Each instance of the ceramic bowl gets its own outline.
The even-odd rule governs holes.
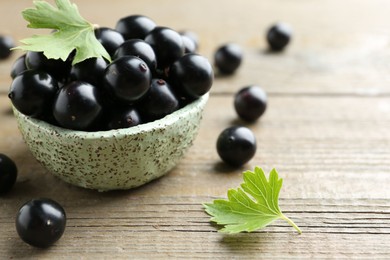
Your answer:
[[[78,131],[61,128],[22,114],[14,108],[14,113],[17,119],[19,129],[25,141],[35,158],[53,174],[66,182],[82,187],[103,191],[134,188],[140,186],[164,175],[174,167],[192,144],[198,132],[203,110],[210,95],[206,94],[197,100],[175,112],[161,119],[129,128],[115,130],[92,132]]]

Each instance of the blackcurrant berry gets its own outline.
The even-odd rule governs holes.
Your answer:
[[[104,72],[108,64],[104,58],[90,58],[76,64],[71,68],[70,73],[70,79],[73,81],[84,81],[89,83],[95,86],[99,87],[103,86]]]
[[[0,60],[5,59],[9,57],[10,57],[11,53],[12,53],[11,48],[15,47],[14,45],[14,41],[12,37],[10,36],[6,36],[0,35]]]
[[[132,103],[140,99],[149,89],[152,76],[151,72],[149,68],[144,61],[137,57],[133,56],[124,56],[113,61],[106,69],[104,77],[105,84],[105,88],[116,98],[126,103]]]
[[[240,118],[246,121],[251,122],[255,121],[262,116],[266,109],[267,105],[267,96],[264,90],[258,86],[254,85],[252,86],[244,87],[238,92],[236,94],[234,98],[234,106],[236,111]]]
[[[146,36],[145,41],[151,45],[156,55],[157,59],[157,65],[159,69],[164,69],[170,66],[171,64],[184,55],[184,46],[180,34],[173,30],[169,28],[165,27],[156,27]]]
[[[17,178],[17,169],[16,165],[12,159],[11,159],[7,156],[3,154],[0,154],[0,195],[1,195],[5,194],[11,190],[15,183]]]
[[[123,56],[127,56],[129,55],[138,57],[144,61],[149,67],[153,72],[157,67],[157,63],[156,56],[153,49],[152,48],[149,44],[142,40],[138,39],[131,39],[133,40],[128,40],[123,43],[116,51],[113,57],[114,60]]]
[[[110,116],[108,124],[108,129],[116,129],[127,128],[135,126],[141,124],[141,118],[137,110],[133,107],[123,107],[125,108],[120,108],[112,109],[110,112]]]
[[[56,202],[50,199],[34,199],[25,203],[20,209],[17,215],[15,223],[17,232],[21,239],[25,242],[33,246],[43,248],[48,247],[60,239],[64,232],[66,225],[66,214],[62,206]]]
[[[117,23],[115,29],[122,34],[125,40],[134,39],[144,39],[149,32],[153,30],[156,26],[156,24],[149,18],[145,16],[141,15],[132,15],[120,19]]]
[[[238,69],[241,64],[243,57],[243,52],[240,46],[236,44],[232,43],[230,43],[219,47],[216,51],[214,55],[214,64],[220,73],[225,74],[232,74]]]
[[[17,75],[18,75],[27,70],[27,68],[25,64],[25,56],[27,55],[23,55],[16,59],[12,66],[10,75],[13,80]]]
[[[103,46],[110,55],[111,56],[113,56],[117,48],[125,41],[122,35],[122,34],[115,30],[105,27],[102,27],[95,29],[95,36],[97,39]]]
[[[224,129],[220,134],[217,140],[217,151],[221,159],[226,163],[232,166],[237,167],[244,165],[247,162],[252,159],[255,154],[257,146],[256,143],[256,139],[252,131],[248,128],[241,126],[235,126]]]
[[[148,92],[145,96],[140,103],[140,111],[143,117],[147,119],[148,121],[152,121],[163,117],[179,109],[179,102],[173,93],[169,84],[165,81],[161,79],[153,79],[150,88]]]
[[[197,34],[191,31],[180,31],[180,35],[185,36],[187,38],[191,39],[193,43],[195,46],[195,53],[198,50],[199,46],[199,38]]]
[[[79,130],[89,130],[97,124],[98,124],[103,114],[102,98],[101,93],[98,88],[86,82],[78,81],[74,81],[69,84],[61,88],[56,97],[54,102],[53,113],[54,117],[60,126],[70,129]]]
[[[197,49],[196,43],[190,38],[187,36],[186,35],[182,35],[182,39],[184,47],[184,50],[185,54],[192,53],[196,53]]]
[[[170,82],[174,85],[175,90],[182,95],[192,98],[198,98],[208,92],[213,84],[214,74],[213,70],[211,65],[206,58],[200,55],[196,54],[187,54],[179,59],[171,66],[169,74],[169,78]]]
[[[292,30],[290,26],[288,24],[284,23],[277,23],[269,28],[267,32],[266,39],[271,50],[276,51],[281,51],[287,46],[291,39],[292,35]]]
[[[68,77],[71,67],[73,56],[70,55],[66,62],[59,59],[49,59],[41,52],[34,52],[30,51],[26,53],[25,62],[26,66],[29,70],[33,69],[38,70],[43,70],[51,75],[59,81],[63,81]]]
[[[57,81],[48,73],[38,70],[27,70],[16,77],[12,83],[8,95],[16,109],[23,114],[37,118],[40,118],[47,114],[51,109],[58,87]]]

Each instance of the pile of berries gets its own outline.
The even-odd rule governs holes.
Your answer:
[[[9,97],[17,110],[26,115],[69,129],[87,131],[101,131],[129,127],[159,119],[177,110],[210,91],[214,77],[213,68],[206,58],[196,53],[198,43],[191,34],[179,33],[167,27],[157,26],[150,18],[140,15],[132,15],[123,18],[118,21],[115,29],[104,27],[95,29],[95,36],[111,56],[113,61],[109,63],[103,58],[91,58],[72,66],[73,53],[65,61],[48,59],[40,52],[29,52],[17,59],[13,66],[11,74],[13,81],[10,88]]]

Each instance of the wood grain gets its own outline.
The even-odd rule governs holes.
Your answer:
[[[9,74],[12,63],[20,53],[15,53],[12,58],[0,63],[0,153],[5,153],[16,161],[19,171],[18,181],[10,193],[0,198],[0,259],[34,258],[39,259],[161,259],[172,258],[183,259],[208,258],[231,259],[284,259],[355,258],[390,259],[390,148],[390,120],[389,63],[390,59],[388,13],[390,2],[383,0],[275,1],[169,0],[161,2],[151,1],[105,1],[77,0],[80,11],[90,20],[103,26],[113,27],[118,18],[133,13],[141,13],[151,17],[159,24],[178,29],[190,29],[199,34],[201,41],[200,53],[211,59],[214,51],[219,44],[234,41],[243,47],[245,54],[244,63],[238,72],[230,77],[217,77],[207,105],[199,134],[194,144],[177,167],[167,175],[135,190],[100,193],[71,186],[52,176],[33,157],[24,143],[11,112],[7,93],[11,81]],[[228,236],[217,232],[218,227],[209,222],[209,217],[202,208],[202,203],[226,196],[227,189],[238,187],[242,180],[242,172],[257,165],[268,171],[275,167],[284,181],[280,203],[282,210],[301,227],[303,234],[299,235],[286,223],[279,221],[261,231]],[[65,234],[55,245],[45,250],[35,249],[23,243],[17,236],[14,225],[15,213],[25,201],[36,197],[50,197],[63,205],[68,215],[68,222]],[[252,129],[258,141],[257,153],[249,163],[237,170],[222,164],[215,150],[215,142],[220,132],[226,127],[239,124],[245,125]],[[237,119],[233,106],[233,94],[247,84],[258,84],[267,91],[269,101],[266,113],[257,123],[247,124]],[[3,0],[0,6],[0,32],[13,35],[17,40],[31,35],[19,15],[21,9],[31,6],[31,1],[17,1]],[[267,27],[276,20],[288,21],[294,28],[294,40],[285,52],[278,54],[267,53],[263,35]]]
[[[138,258],[166,258],[170,257],[189,258],[207,258],[211,257],[226,258],[252,258],[254,254],[266,258],[273,257],[277,258],[296,257],[302,258],[323,257],[348,258],[353,257],[372,257],[374,252],[376,257],[388,256],[390,252],[388,245],[389,203],[385,200],[323,200],[319,205],[318,200],[304,199],[281,199],[281,206],[286,209],[285,213],[291,216],[304,231],[303,235],[297,235],[284,222],[277,222],[265,231],[227,236],[217,233],[215,227],[210,225],[199,203],[203,200],[209,200],[210,196],[202,197],[174,197],[164,196],[164,198],[150,197],[128,197],[104,194],[98,202],[87,199],[81,199],[76,206],[73,200],[63,201],[64,206],[73,209],[68,214],[67,233],[54,247],[44,251],[31,248],[22,251],[16,249],[25,247],[15,235],[8,237],[3,253],[19,257],[25,256],[26,252],[37,257],[64,256],[71,258],[82,256],[90,258],[103,256],[117,258],[128,256]],[[12,223],[0,219],[2,226],[9,227]],[[13,228],[7,228],[4,232],[12,234]],[[98,215],[103,211],[107,213]]]

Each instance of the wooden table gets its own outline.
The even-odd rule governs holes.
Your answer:
[[[145,14],[160,24],[179,30],[186,29],[196,32],[200,38],[200,53],[211,59],[218,45],[228,42],[236,42],[244,48],[245,56],[242,66],[235,75],[215,80],[197,139],[180,164],[166,176],[137,189],[127,191],[100,193],[71,186],[52,176],[33,158],[23,141],[10,110],[7,94],[10,83],[9,71],[12,63],[20,53],[0,64],[0,151],[14,159],[19,169],[19,176],[13,191],[0,199],[0,259],[29,258],[65,259],[170,258],[278,258],[390,258],[390,44],[389,1],[383,0],[273,1],[244,0],[144,1],[123,0],[107,1],[77,0],[80,11],[88,19],[103,26],[114,27],[118,18],[131,14]],[[279,221],[261,231],[232,235],[218,234],[216,226],[211,224],[201,204],[217,198],[225,198],[227,189],[236,187],[242,182],[242,170],[253,169],[256,164],[268,172],[275,167],[284,181],[280,201],[281,209],[302,228],[303,234],[299,235],[286,223]],[[220,132],[228,126],[239,124],[232,103],[234,93],[244,86],[257,83],[267,91],[270,105],[261,120],[248,126],[255,132],[258,143],[258,149],[254,159],[240,169],[231,169],[222,164],[215,149],[216,140]],[[53,246],[45,250],[32,248],[18,239],[14,223],[17,210],[25,201],[38,197],[50,197],[63,205],[68,215],[68,222],[64,236]],[[32,34],[19,14],[23,8],[32,6],[31,1],[2,0],[0,6],[0,33],[10,35],[19,40]],[[264,36],[268,27],[278,20],[290,23],[294,29],[294,38],[287,51],[277,55],[267,52]]]

